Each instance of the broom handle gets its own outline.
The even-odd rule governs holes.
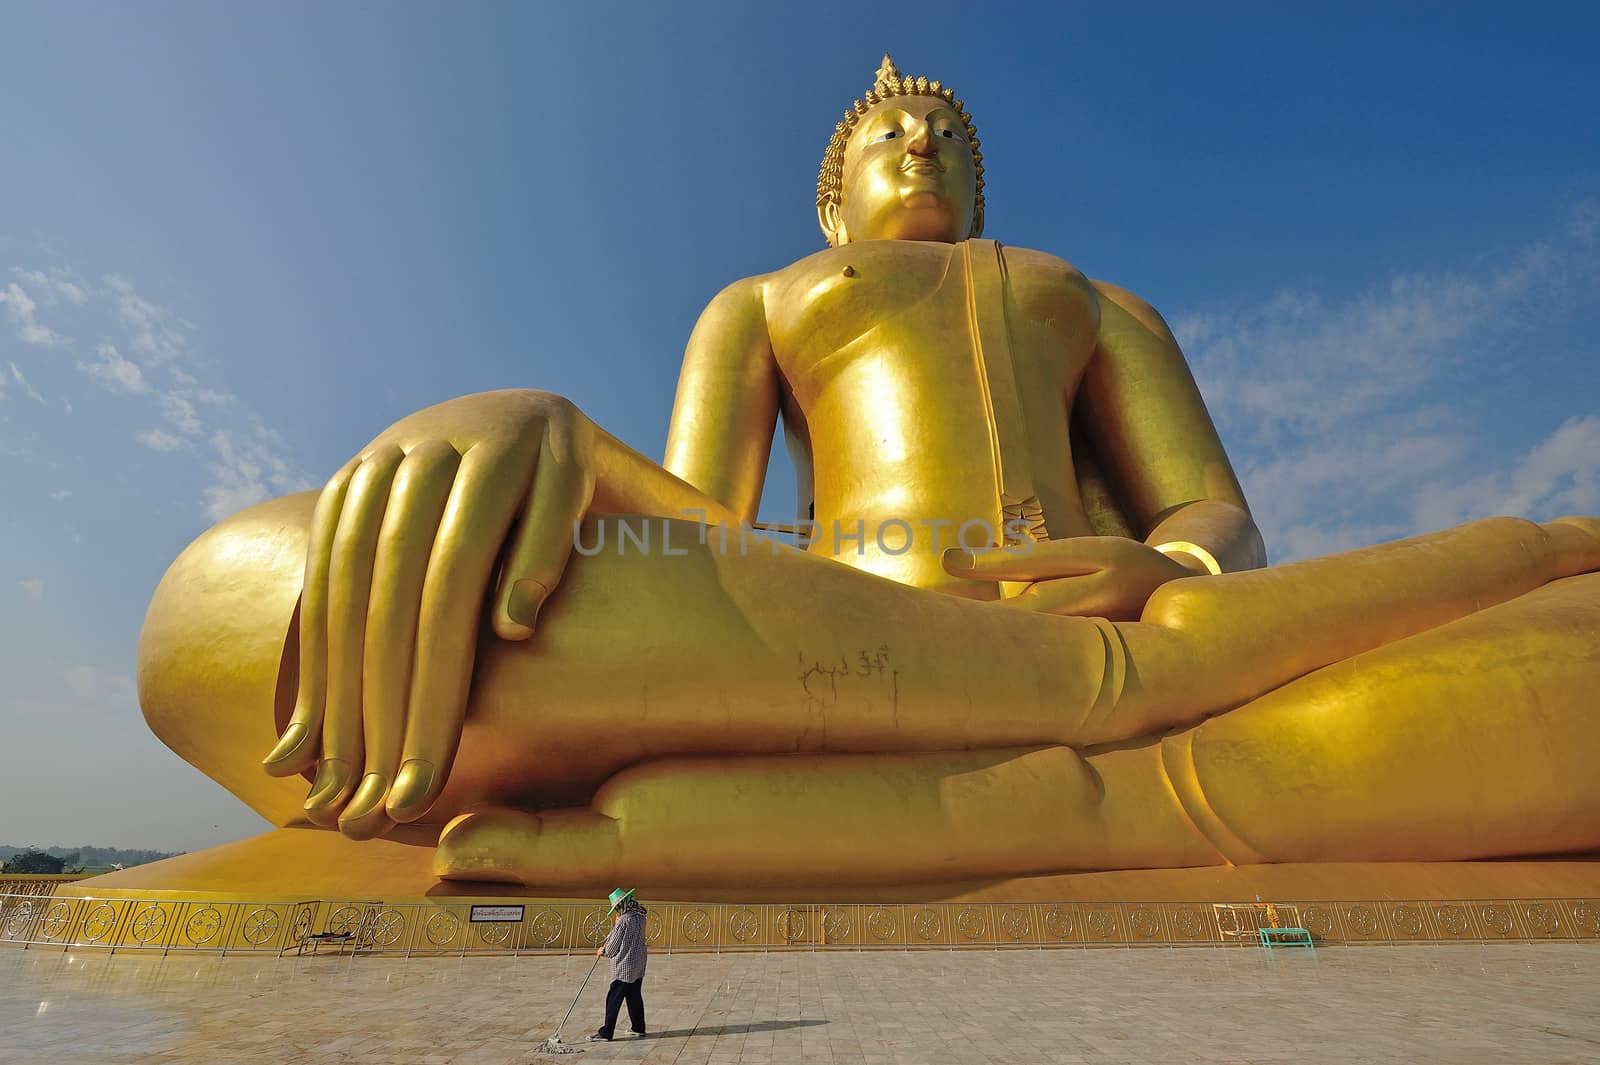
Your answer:
[[[600,955],[597,953],[589,971],[586,975],[571,1005],[558,1026],[557,1035],[558,1040],[562,1029],[576,1006],[600,959]]]

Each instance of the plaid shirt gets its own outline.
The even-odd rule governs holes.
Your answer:
[[[630,983],[642,979],[645,974],[648,952],[646,941],[646,914],[641,908],[623,912],[611,931],[603,946],[604,955],[611,958],[611,980]]]

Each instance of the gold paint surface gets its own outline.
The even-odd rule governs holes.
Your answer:
[[[227,874],[285,886],[315,874],[319,841],[362,847],[451,881],[582,892],[615,880],[714,889],[896,892],[1096,870],[1188,870],[1288,863],[1486,859],[1599,850],[1600,520],[1497,520],[1272,569],[1222,444],[1170,329],[1145,301],[1050,254],[981,239],[981,164],[971,117],[939,83],[902,76],[887,59],[873,90],[840,126],[825,163],[817,206],[829,248],[723,289],[705,309],[687,344],[663,465],[631,451],[563,397],[521,388],[451,399],[390,425],[315,492],[263,504],[219,523],[179,556],[155,593],[140,640],[139,686],[146,719],[165,743],[300,842],[242,850]],[[780,411],[801,481],[799,550],[749,536]],[[174,889],[211,882],[204,863],[165,867]]]

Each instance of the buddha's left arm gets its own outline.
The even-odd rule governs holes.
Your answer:
[[[1149,545],[1158,547],[1195,572],[1236,571],[1265,565],[1264,546],[1235,474],[1179,346],[1162,317],[1145,302],[1116,286],[1094,281],[1102,312],[1096,349],[1081,386],[1076,408],[1086,431],[1117,485],[1130,519]]]

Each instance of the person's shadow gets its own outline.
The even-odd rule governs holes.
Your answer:
[[[650,1031],[647,1038],[652,1040],[669,1037],[702,1036],[715,1036],[727,1034],[784,1030],[793,1028],[823,1025],[830,1022],[822,1019],[803,1019],[799,1020],[784,1020],[758,1021],[745,1024],[731,1024],[661,1031]]]

